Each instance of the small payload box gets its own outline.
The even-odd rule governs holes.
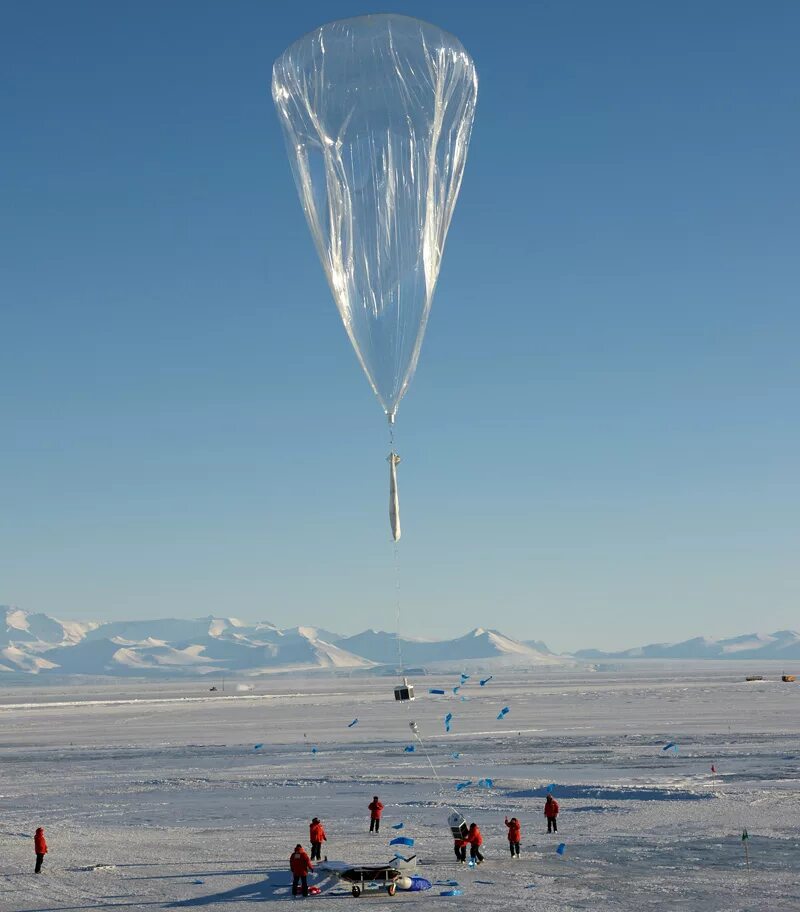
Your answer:
[[[448,826],[450,827],[452,835],[454,839],[466,839],[469,832],[469,828],[463,815],[457,812],[454,812],[448,816]]]
[[[412,701],[415,699],[414,692],[414,686],[408,682],[406,678],[403,678],[403,683],[394,687],[394,692],[395,700],[403,702],[408,701]]]

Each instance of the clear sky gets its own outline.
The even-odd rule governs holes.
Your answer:
[[[800,311],[800,3],[786,2],[426,2],[396,1],[390,9],[430,20],[456,34],[473,56],[481,79],[473,140],[418,372],[398,414],[403,538],[400,549],[403,628],[408,635],[452,635],[481,624],[567,650],[800,626]],[[219,614],[352,631],[394,625],[394,577],[389,537],[385,421],[341,326],[298,203],[269,91],[272,62],[287,45],[323,21],[388,9],[359,2],[18,2],[3,3],[0,21],[0,602],[64,617],[133,618]]]

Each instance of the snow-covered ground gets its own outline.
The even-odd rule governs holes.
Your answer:
[[[396,822],[415,843],[422,875],[433,881],[457,880],[463,895],[443,898],[444,883],[427,893],[353,899],[341,887],[320,878],[323,894],[304,901],[332,910],[357,901],[384,907],[409,904],[477,910],[678,910],[715,912],[800,910],[800,686],[780,683],[780,669],[759,667],[771,680],[746,684],[744,665],[707,663],[633,663],[608,671],[553,667],[529,673],[502,671],[482,689],[471,680],[458,696],[430,697],[427,688],[458,685],[452,675],[416,680],[420,699],[405,707],[393,703],[391,678],[286,676],[259,681],[252,693],[208,693],[211,682],[82,684],[6,687],[0,693],[0,911],[5,912],[113,909],[243,909],[248,903],[289,902],[287,859],[297,841],[307,844],[309,818],[318,814],[327,826],[329,857],[360,862],[387,862]],[[452,803],[482,826],[488,861],[474,871],[456,865],[445,820]],[[546,836],[542,812],[544,788],[552,782],[561,807],[558,836]],[[503,818],[510,813],[523,820],[522,860],[510,862]],[[33,876],[33,829],[43,824],[51,847],[42,876]],[[387,804],[382,833],[368,834],[366,805],[376,793]],[[419,747],[406,754],[412,718],[420,725],[434,770]],[[492,777],[494,788],[454,790],[456,782]],[[750,833],[748,872],[740,833]],[[453,712],[452,731],[446,735],[442,719]],[[503,721],[495,718],[504,705],[511,709]],[[671,740],[679,752],[661,750]]]

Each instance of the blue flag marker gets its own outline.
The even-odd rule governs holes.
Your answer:
[[[312,747],[311,750],[312,755],[316,755],[318,752],[318,751],[317,747]]]
[[[480,680],[479,683],[480,686],[483,687],[490,681],[493,679],[493,675],[491,675],[486,678]]]
[[[498,721],[504,719],[506,715],[510,712],[510,708],[507,706],[503,708],[502,708],[500,712],[497,717]]]
[[[493,779],[489,778],[485,778],[478,781],[478,787],[492,788],[494,783],[493,784]]]
[[[464,684],[470,677],[470,675],[463,673],[461,673],[461,684]]]
[[[414,839],[407,837],[396,837],[389,842],[389,846],[400,845],[410,847],[414,847]]]
[[[429,694],[440,695],[445,695],[445,690],[436,688],[432,688],[428,690]]]
[[[466,781],[457,783],[455,787],[457,791],[460,791],[471,786],[473,781],[469,780],[471,781]]]
[[[392,829],[396,830],[400,830],[404,828],[404,824],[405,823],[401,822],[400,823],[393,825],[392,824]]]
[[[358,724],[358,718],[355,718],[352,722],[348,724],[347,728],[351,728]]]
[[[454,752],[451,754],[451,758],[455,760],[458,760],[460,757],[460,753],[456,752]]]
[[[453,694],[456,695],[458,694],[460,690],[460,686],[457,686],[453,688]]]
[[[404,747],[404,752],[406,753],[410,753],[415,752],[415,746],[413,745],[408,745]]]
[[[556,853],[561,856],[563,856],[565,852],[566,848],[566,844],[565,843],[561,843],[557,846],[556,851]]]
[[[259,743],[255,744],[253,749],[256,750],[258,750],[262,748],[263,747],[263,743]]]
[[[453,718],[452,713],[447,713],[444,720],[445,728],[448,733],[450,730],[452,718]]]

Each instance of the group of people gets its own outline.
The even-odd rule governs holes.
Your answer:
[[[462,864],[466,864],[466,852],[469,845],[471,862],[478,866],[485,858],[480,850],[483,843],[483,837],[477,824],[473,822],[470,826],[466,836],[454,838],[454,852],[457,860]],[[520,859],[521,837],[521,823],[517,817],[505,818],[505,824],[508,830],[507,836],[511,858]],[[558,802],[548,792],[544,808],[544,815],[547,821],[548,833],[557,832],[557,818],[559,811]]]
[[[466,863],[466,855],[467,845],[470,849],[470,859],[476,865],[481,863],[485,859],[479,848],[483,845],[483,837],[477,824],[473,822],[470,826],[466,837],[457,837],[454,841],[454,850],[457,860],[462,864]]]
[[[292,893],[307,896],[309,891],[307,876],[314,870],[312,862],[321,860],[322,843],[327,841],[324,826],[318,817],[314,817],[309,826],[310,858],[301,844],[297,844],[289,860],[290,869],[293,876]],[[472,822],[465,838],[455,838],[454,849],[456,859],[462,864],[466,863],[466,852],[469,845],[471,861],[478,866],[485,858],[480,850],[483,843],[483,837],[477,824]],[[520,858],[521,825],[516,816],[505,820],[511,857]],[[35,830],[34,847],[36,858],[35,873],[40,874],[44,857],[48,850],[44,829],[40,827]],[[548,833],[557,831],[558,802],[548,793],[543,811],[548,825]],[[368,806],[370,813],[370,832],[379,832],[381,818],[384,807],[377,795]]]
[[[310,858],[301,844],[296,845],[289,862],[293,878],[292,889],[293,895],[298,895],[302,890],[302,896],[307,896],[309,891],[307,878],[309,873],[313,872],[313,861],[321,859],[322,843],[327,841],[325,830],[323,825],[318,817],[314,817],[309,826]],[[454,840],[454,851],[457,861],[464,865],[467,860],[467,847],[469,847],[471,862],[478,866],[483,862],[484,856],[480,849],[483,844],[483,837],[477,824],[473,822],[469,827],[467,834]],[[520,859],[521,823],[517,817],[505,818],[505,824],[508,829],[507,838],[512,859]],[[557,832],[558,803],[549,792],[546,797],[544,812],[548,827],[547,833]],[[368,806],[370,813],[370,821],[369,832],[379,832],[381,819],[384,806],[376,794]]]

